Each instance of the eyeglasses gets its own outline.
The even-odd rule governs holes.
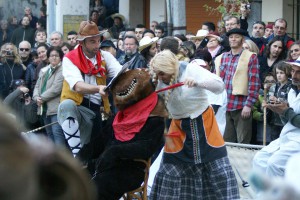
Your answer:
[[[272,84],[277,82],[275,81],[266,81],[263,83],[268,84]]]
[[[20,48],[20,51],[25,51],[27,52],[31,49],[27,48]]]
[[[51,55],[48,57],[57,58],[61,56],[58,55]]]

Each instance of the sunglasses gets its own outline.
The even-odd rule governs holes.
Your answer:
[[[20,51],[27,51],[25,52],[29,51],[29,48],[20,48]]]

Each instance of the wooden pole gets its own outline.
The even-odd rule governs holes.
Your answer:
[[[263,109],[263,144],[265,147],[266,143],[266,125],[267,121],[265,120],[267,120],[266,113],[267,109],[265,106]],[[264,88],[264,100],[267,104],[267,86],[265,83]]]

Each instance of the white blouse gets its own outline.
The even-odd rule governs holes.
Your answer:
[[[175,88],[171,93],[167,104],[167,108],[172,118],[176,119],[189,118],[193,119],[196,118],[204,112],[208,108],[209,104],[205,90],[208,90],[216,94],[220,94],[224,89],[224,84],[221,78],[205,69],[199,65],[197,60],[195,60],[190,63],[182,62],[180,64],[180,71],[178,79],[178,82],[182,82],[188,78],[192,78],[197,82],[196,86],[189,88],[185,85]],[[169,86],[158,80],[158,84],[157,88],[163,88]],[[168,95],[168,91],[164,91],[164,95]]]

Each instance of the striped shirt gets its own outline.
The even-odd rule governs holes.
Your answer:
[[[231,51],[224,53],[221,60],[220,71],[220,76],[223,80],[225,84],[225,87],[227,91],[227,111],[232,111],[242,109],[246,106],[251,108],[258,98],[260,86],[259,71],[259,66],[257,57],[254,53],[250,58],[248,65],[248,96],[238,95],[233,95],[232,92],[233,91],[232,82],[238,63],[242,50],[239,54],[233,55]]]

